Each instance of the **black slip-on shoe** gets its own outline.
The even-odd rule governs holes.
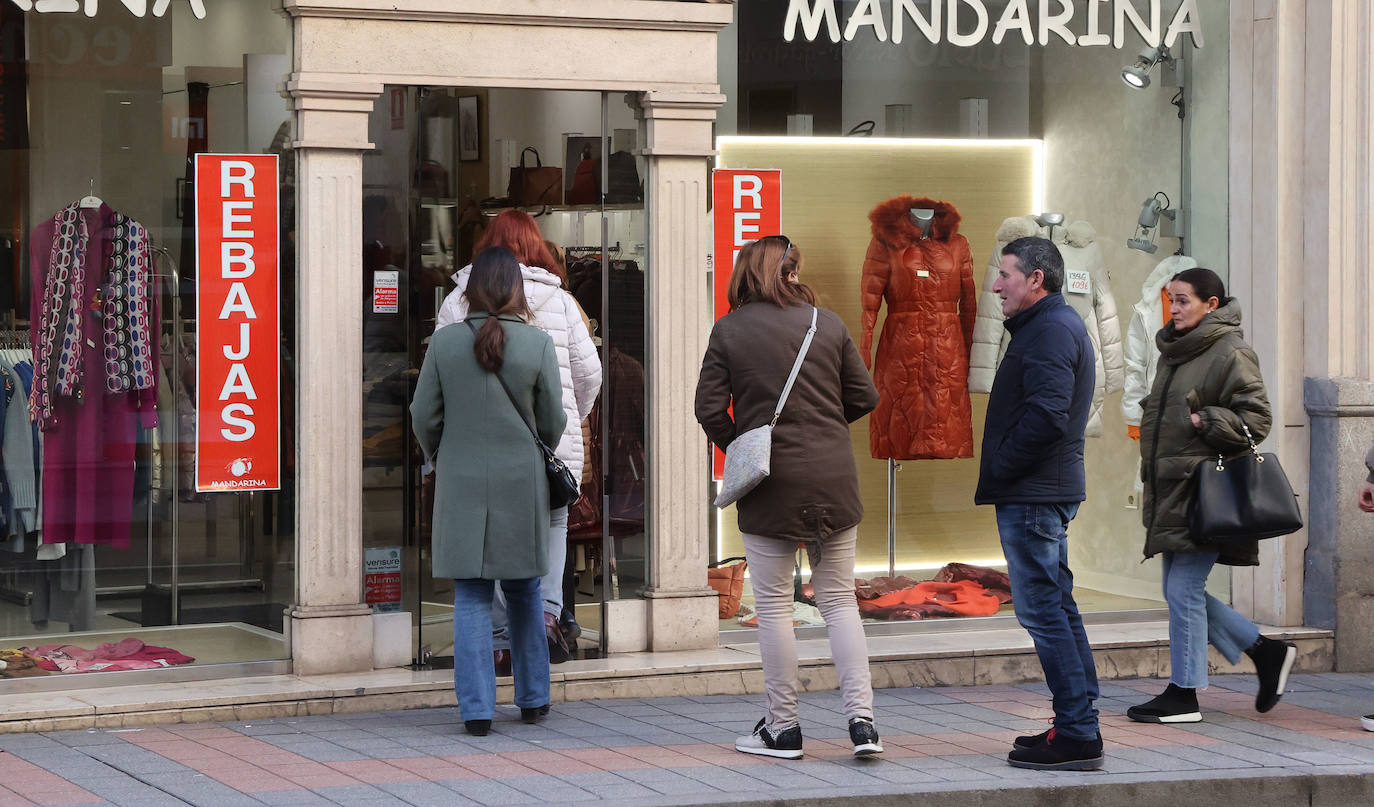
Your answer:
[[[1014,748],[1008,755],[1008,763],[1014,767],[1030,769],[1076,771],[1089,771],[1101,768],[1103,764],[1103,745],[1100,735],[1092,740],[1077,740],[1059,735],[1055,729],[1050,729],[1042,743],[1026,748]]]
[[[522,721],[527,724],[535,724],[540,718],[549,714],[550,708],[550,704],[545,704],[541,706],[528,708],[522,707],[520,709]]]
[[[790,727],[775,734],[765,727],[766,719],[760,719],[751,735],[736,738],[735,746],[736,750],[745,753],[782,759],[799,759],[803,756],[802,745],[802,734],[799,726]]]
[[[1182,688],[1170,683],[1164,693],[1142,704],[1128,708],[1127,717],[1137,722],[1169,724],[1202,722],[1202,716],[1198,704],[1195,690]]]
[[[476,719],[472,720],[468,720],[464,722],[466,732],[470,735],[477,736],[487,736],[490,730],[492,722],[490,719]]]
[[[1374,732],[1374,714],[1372,714],[1361,717],[1361,724],[1364,730]]]
[[[1255,704],[1256,710],[1261,713],[1269,712],[1279,701],[1284,693],[1291,669],[1296,659],[1296,646],[1290,642],[1274,640],[1261,636],[1252,647],[1245,651],[1255,664],[1259,683]]]
[[[853,746],[853,756],[858,757],[870,756],[883,753],[884,749],[871,719],[856,716],[849,721],[848,729]]]

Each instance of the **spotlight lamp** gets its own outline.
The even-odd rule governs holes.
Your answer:
[[[1121,78],[1126,85],[1134,89],[1143,89],[1148,87],[1151,82],[1150,74],[1156,65],[1163,63],[1167,65],[1173,64],[1174,58],[1166,46],[1161,46],[1147,48],[1141,52],[1133,65],[1122,67]]]
[[[1144,201],[1138,218],[1135,236],[1127,240],[1127,247],[1151,254],[1157,252],[1157,246],[1154,241],[1161,216],[1173,222],[1176,218],[1178,212],[1170,207],[1171,203],[1168,196],[1160,190]]]

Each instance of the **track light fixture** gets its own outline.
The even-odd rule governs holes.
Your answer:
[[[1176,218],[1178,212],[1170,207],[1171,203],[1169,197],[1161,190],[1144,201],[1138,220],[1135,236],[1127,240],[1127,247],[1151,254],[1157,252],[1157,246],[1154,241],[1161,216],[1173,222]]]
[[[1122,69],[1121,78],[1126,85],[1134,89],[1143,89],[1148,87],[1151,82],[1150,72],[1159,64],[1172,65],[1175,61],[1167,46],[1161,46],[1147,48],[1140,53],[1135,63]]]

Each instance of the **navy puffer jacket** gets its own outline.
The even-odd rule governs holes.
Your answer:
[[[994,380],[989,399],[980,462],[980,475],[975,497],[976,504],[1062,503],[1080,502],[1086,499],[1084,464],[1084,433],[1091,409],[1095,379],[1095,358],[1090,338],[1080,316],[1065,301],[1061,293],[1053,293],[1003,322],[1012,336]]]

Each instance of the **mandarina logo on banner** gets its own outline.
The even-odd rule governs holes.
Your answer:
[[[277,155],[197,154],[195,165],[196,282],[197,286],[196,489],[199,493],[280,489],[280,378],[278,254],[279,240]]]

